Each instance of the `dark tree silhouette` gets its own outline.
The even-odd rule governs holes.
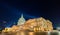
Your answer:
[[[5,23],[1,22],[0,23],[0,31],[2,31],[5,27]]]

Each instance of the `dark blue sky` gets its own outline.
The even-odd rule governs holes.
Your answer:
[[[29,1],[23,0],[17,0],[11,1],[12,0],[8,1],[1,1],[0,4],[0,22],[6,21],[5,25],[4,24],[0,24],[0,25],[4,26],[12,26],[14,22],[17,22],[20,17],[20,16],[23,12],[24,16],[24,17],[26,20],[32,18],[43,17],[52,21],[53,23],[54,28],[55,27],[60,26],[60,5],[59,1],[54,1],[56,0],[53,1],[49,0],[48,2],[47,0],[41,1],[43,0],[40,1],[36,0],[38,1],[28,0]]]

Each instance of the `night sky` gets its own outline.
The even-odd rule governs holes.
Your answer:
[[[29,1],[23,0],[15,0],[11,1],[12,0],[8,1],[1,1],[0,4],[0,28],[5,27],[10,27],[15,24],[17,24],[17,22],[23,12],[23,14],[25,19],[27,20],[33,18],[44,17],[46,19],[50,19],[48,20],[52,21],[54,29],[55,28],[57,27],[60,26],[60,2],[59,1],[51,0],[53,1],[49,0],[43,0],[45,1],[41,0],[41,1],[36,0],[38,1],[28,0]]]

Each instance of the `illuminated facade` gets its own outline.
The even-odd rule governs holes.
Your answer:
[[[5,28],[5,29],[1,31],[3,32],[8,32],[12,31],[12,28]]]
[[[28,28],[29,26],[29,31],[31,29],[38,32],[43,31],[52,31],[53,29],[52,22],[41,17],[39,18],[31,19],[27,21],[25,22],[27,23],[25,23]],[[31,28],[31,26],[32,26],[32,27]]]
[[[41,17],[40,18],[36,18],[27,20],[25,23],[25,20],[21,26],[19,22],[20,22],[19,20],[18,25],[14,25],[10,28],[6,28],[5,31],[10,31],[14,32],[19,31],[23,31],[27,30],[36,32],[47,31],[52,31],[53,29],[52,22]]]

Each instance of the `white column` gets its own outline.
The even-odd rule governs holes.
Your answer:
[[[58,35],[60,35],[60,31],[59,30]]]
[[[50,31],[46,32],[49,34],[47,35],[50,35]]]

